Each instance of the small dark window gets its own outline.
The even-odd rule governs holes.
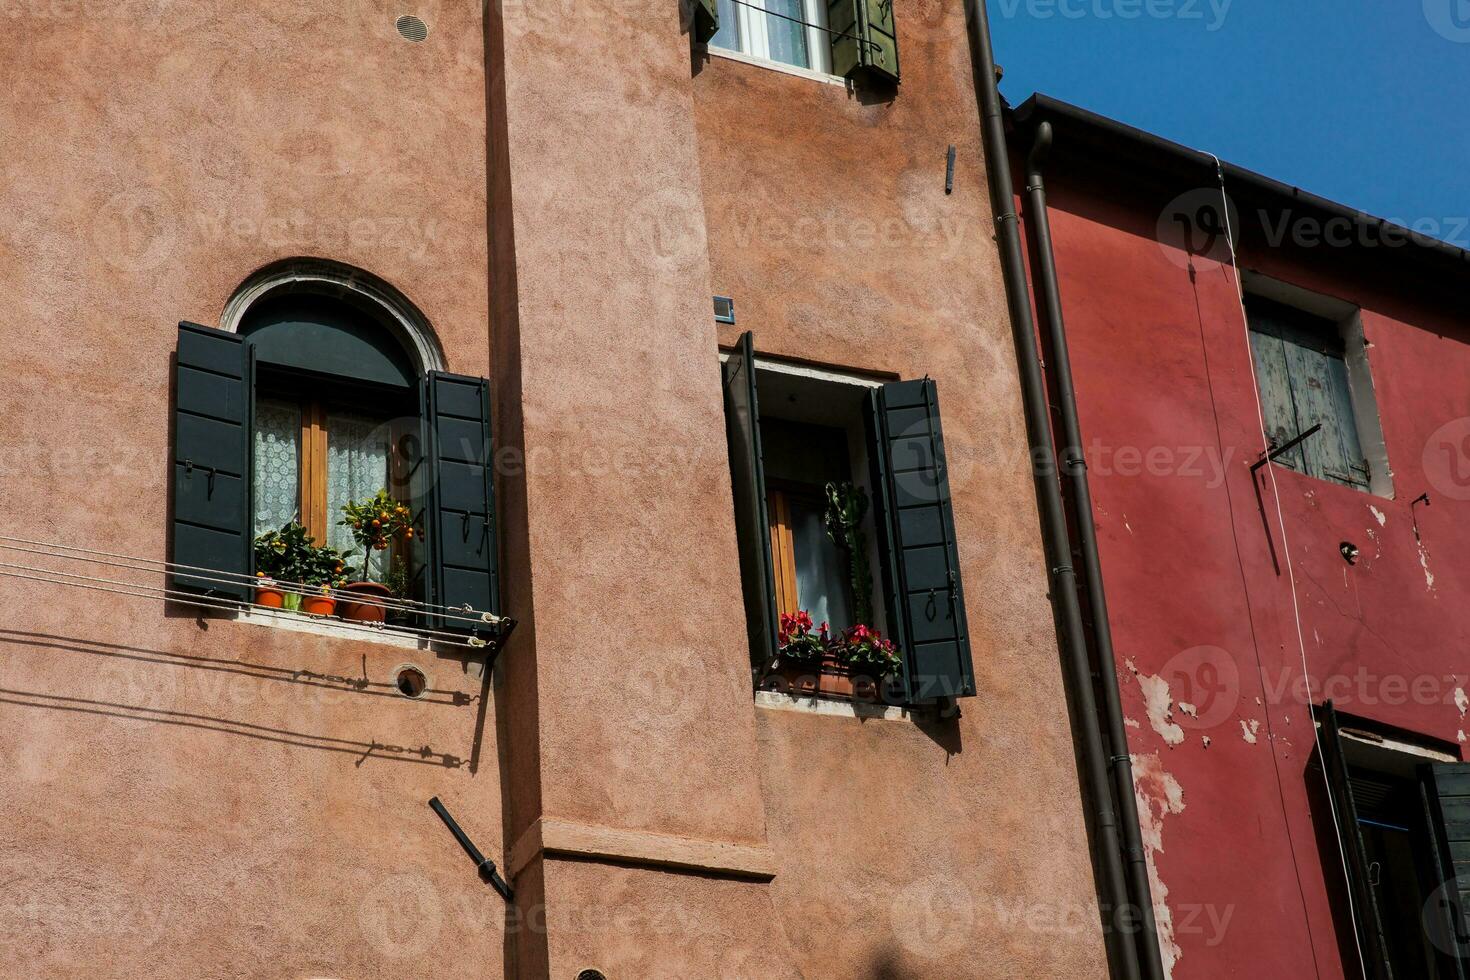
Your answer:
[[[1338,894],[1342,921],[1351,923],[1353,934],[1341,936],[1343,949],[1362,950],[1370,980],[1407,977],[1446,980],[1464,975],[1459,969],[1466,951],[1464,901],[1454,871],[1470,854],[1470,829],[1463,815],[1470,797],[1470,765],[1427,762],[1426,756],[1452,757],[1448,751],[1429,752],[1383,736],[1369,724],[1338,716],[1330,702],[1314,711],[1320,723],[1321,756],[1311,768],[1314,816],[1323,825],[1324,867],[1346,867],[1345,894]],[[1325,772],[1329,800],[1320,796],[1320,772]]]

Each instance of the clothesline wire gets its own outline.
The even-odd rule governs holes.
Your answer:
[[[243,609],[261,609],[279,613],[276,608],[245,601],[219,599],[159,586],[152,586],[8,563],[0,563],[0,576],[155,600],[175,601],[182,605],[237,612]],[[375,635],[403,635],[438,643],[478,649],[488,645],[488,641],[448,632],[411,627],[386,626],[334,620],[332,626]],[[299,613],[309,620],[326,620],[328,617]],[[42,575],[29,575],[22,572],[38,572]],[[109,586],[125,586],[117,589]]]
[[[44,552],[33,552],[64,560],[98,561],[104,558],[155,566],[154,568],[135,568],[140,571],[157,571],[163,567],[186,577],[210,580],[210,576],[220,576],[211,580],[223,583],[258,585],[262,579],[249,574],[148,558],[120,554],[50,542],[0,535],[0,549],[27,551],[3,543],[10,542],[52,550]],[[475,616],[463,615],[474,610],[401,598],[385,599],[364,596],[360,599],[354,596],[353,602],[400,610],[429,612],[438,615],[494,624],[501,618],[485,613]],[[296,592],[296,587],[277,582],[274,586],[282,591]],[[299,594],[316,595],[315,590]],[[59,554],[55,552],[72,552],[76,554]],[[484,620],[484,615],[490,615],[492,619]]]
[[[66,561],[79,561],[153,574],[162,570],[126,562],[130,561],[149,562],[155,561],[150,559],[131,559],[119,561],[82,554],[68,555],[3,543],[6,539],[0,536],[0,550],[20,552]],[[259,588],[264,580],[243,574],[200,569],[194,572],[195,566],[177,566],[190,571],[175,571],[171,574],[195,580],[234,586],[250,585]],[[421,611],[405,604],[404,600],[352,593],[351,602],[358,605],[370,606],[388,611],[413,612]],[[461,607],[455,611],[435,612],[429,613],[441,619],[451,619],[469,623],[495,625],[498,617],[491,621],[484,620],[483,615],[467,615]],[[281,583],[272,580],[269,587],[280,592],[303,596],[320,596],[321,590],[294,583]],[[449,610],[455,607],[441,607]]]

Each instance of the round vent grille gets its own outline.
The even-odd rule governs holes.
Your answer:
[[[400,36],[409,41],[417,43],[427,39],[428,28],[424,21],[415,15],[402,15],[397,18],[395,26]]]

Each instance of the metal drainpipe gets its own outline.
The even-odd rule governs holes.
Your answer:
[[[1083,779],[1094,811],[1100,898],[1105,907],[1104,934],[1111,960],[1124,980],[1140,979],[1137,949],[1131,938],[1110,919],[1127,906],[1129,896],[1097,710],[1063,501],[1058,483],[1048,403],[1032,316],[985,0],[978,0],[966,6],[973,50],[991,204],[996,217],[998,246],[1017,359],[1039,511],[1048,562],[1051,598],[1059,627],[1059,646],[1079,719]]]
[[[1044,188],[1041,172],[1054,136],[1049,122],[1039,124],[1027,162],[1028,225],[1035,248],[1033,273],[1039,283],[1050,348],[1049,364],[1055,383],[1057,404],[1062,424],[1063,471],[1070,485],[1073,514],[1089,603],[1090,618],[1097,656],[1096,673],[1099,680],[1118,814],[1124,841],[1129,881],[1138,916],[1141,965],[1148,980],[1163,980],[1163,971],[1145,854],[1143,849],[1130,759],[1116,673],[1116,665],[1101,571],[1089,482],[1083,450]]]

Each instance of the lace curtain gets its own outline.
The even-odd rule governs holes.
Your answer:
[[[257,536],[267,531],[276,530],[296,519],[299,512],[299,492],[301,417],[298,403],[261,397],[256,404],[253,462],[254,491],[253,534]]]
[[[349,501],[369,497],[388,486],[389,430],[382,420],[352,413],[327,413],[327,486],[328,524],[327,543],[338,550],[359,550],[350,529],[337,523],[342,519],[342,507]],[[379,580],[386,571],[384,552],[376,552],[369,556],[372,564],[367,577],[377,576]],[[358,554],[353,560],[359,565],[365,556]]]

